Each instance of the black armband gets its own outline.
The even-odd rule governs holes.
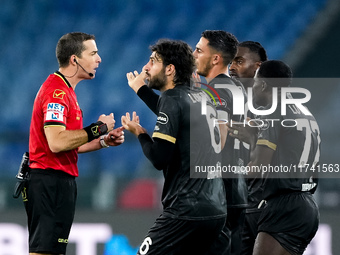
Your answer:
[[[88,138],[88,142],[89,142],[101,136],[102,135],[107,133],[108,129],[106,124],[100,121],[91,124],[83,129],[87,132]]]

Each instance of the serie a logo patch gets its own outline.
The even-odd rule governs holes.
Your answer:
[[[64,113],[64,111],[65,107],[60,104],[56,103],[49,103],[47,104],[46,121],[63,121]]]
[[[62,99],[63,99],[63,98],[66,93],[67,92],[62,91],[64,90],[56,89],[53,93],[53,98]]]

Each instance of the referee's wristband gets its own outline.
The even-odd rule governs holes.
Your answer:
[[[107,148],[110,146],[108,145],[107,145],[104,139],[105,139],[105,135],[102,135],[100,138],[100,144],[102,148]]]
[[[107,133],[108,129],[106,124],[101,121],[97,121],[96,123],[92,123],[92,124],[84,128],[84,129],[87,133],[88,137],[88,142],[92,141],[92,140],[96,139],[100,136]]]

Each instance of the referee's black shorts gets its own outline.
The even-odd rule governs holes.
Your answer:
[[[185,254],[206,255],[210,254],[209,250],[213,243],[218,239],[222,229],[225,224],[225,218],[212,219],[206,220],[183,220],[170,218],[162,215],[157,218],[155,224],[152,226],[139,249],[137,255],[180,255]]]
[[[303,254],[307,246],[315,235],[317,231],[319,223],[319,212],[318,207],[311,193],[309,192],[292,192],[292,193],[281,195],[268,200],[266,205],[263,210],[259,219],[258,232],[266,232],[276,239],[281,245],[284,248],[292,254]]]
[[[51,170],[31,169],[30,175],[23,193],[23,199],[28,219],[29,241],[29,253],[48,253],[65,254],[71,227],[74,217],[77,193],[76,178],[61,171]]]

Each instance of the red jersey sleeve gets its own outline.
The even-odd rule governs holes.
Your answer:
[[[53,89],[47,89],[42,99],[42,106],[44,117],[44,126],[59,125],[65,126],[66,128],[66,117],[68,113],[68,106],[69,104],[67,95],[65,90],[59,89],[55,89],[51,88]]]

